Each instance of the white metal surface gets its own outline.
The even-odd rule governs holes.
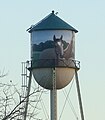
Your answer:
[[[47,89],[52,89],[53,87],[53,68],[36,68],[38,69],[34,69],[32,70],[33,74],[33,75],[35,79],[38,83],[39,85]],[[61,89],[68,85],[72,79],[74,75],[75,71],[73,68],[55,68],[56,76],[56,89]]]

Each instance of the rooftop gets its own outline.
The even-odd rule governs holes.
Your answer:
[[[43,19],[36,24],[31,26],[28,30],[28,32],[32,33],[31,32],[33,31],[44,30],[70,30],[75,32],[79,32],[77,30],[67,23],[57,16],[54,12],[53,10],[52,13],[51,13]]]

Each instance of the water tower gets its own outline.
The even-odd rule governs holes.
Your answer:
[[[79,85],[78,81],[77,70],[79,70],[79,67],[77,66],[77,62],[75,59],[75,33],[79,32],[78,31],[70,25],[57,16],[54,12],[53,10],[52,13],[51,13],[39,22],[36,24],[31,26],[28,30],[29,34],[30,32],[31,42],[31,66],[29,70],[30,70],[30,75],[31,77],[32,73],[35,79],[38,84],[46,89],[50,90],[50,95],[51,103],[50,101],[51,107],[51,120],[57,120],[57,90],[60,89],[61,89],[68,85],[72,79],[75,73],[76,73],[77,84],[77,88],[79,99],[81,114],[82,120],[84,119],[83,115],[82,104],[80,94]],[[30,87],[30,82],[29,85]]]

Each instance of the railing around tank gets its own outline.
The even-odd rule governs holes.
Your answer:
[[[69,68],[73,68],[79,70],[80,68],[80,61],[72,59],[69,59],[69,62],[68,60],[60,59],[59,60],[55,59],[41,59],[35,60],[36,59],[29,61],[27,61],[27,63],[28,67],[27,67],[30,71],[30,69],[41,68],[49,68],[62,67],[67,68],[65,67]]]

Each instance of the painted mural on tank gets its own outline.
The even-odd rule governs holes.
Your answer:
[[[47,40],[47,39],[38,43],[34,43],[32,46],[32,52],[33,50],[32,54],[33,66],[37,68],[39,67],[43,68],[44,67],[74,67],[74,65],[72,61],[72,59],[75,59],[75,46],[74,41],[75,43],[74,39],[75,35],[74,37],[74,32],[72,32],[71,36],[69,40],[70,41],[66,40],[66,36],[62,34],[58,36],[54,34],[51,36],[50,40]]]

